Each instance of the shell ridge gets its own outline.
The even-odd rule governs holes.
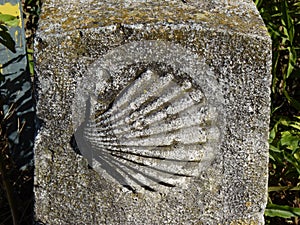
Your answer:
[[[154,140],[161,139],[161,135],[164,134],[165,138],[165,139],[158,143],[162,143],[160,144],[156,144],[156,146],[163,145],[171,145],[174,141],[175,140],[181,143],[186,143],[177,139],[179,139],[187,133],[188,135],[190,132],[191,128],[198,128],[199,126],[198,125],[194,125],[194,126],[181,127],[181,128],[170,130],[172,131],[164,131],[157,134],[151,134],[151,139],[148,134],[145,138],[144,138],[140,136],[136,137],[137,136],[128,136],[122,139],[122,145],[129,145],[125,143],[136,143],[141,146],[149,146],[149,141],[145,143],[144,141],[147,139],[150,140]],[[192,142],[197,143],[204,143],[207,141],[201,141],[201,138],[195,139],[194,140],[192,136],[188,137],[190,138],[188,143]],[[201,129],[199,128],[199,132],[196,134],[200,135],[201,133]],[[202,132],[205,134],[205,131]]]
[[[180,117],[180,119],[186,118],[188,120],[181,120],[177,119],[169,120],[171,121],[167,124],[161,124],[160,122],[171,117],[175,115],[177,115],[177,113],[175,114],[164,115],[159,118],[159,119],[155,120],[150,118],[144,118],[144,121],[142,121],[143,126],[144,130],[140,131],[142,129],[134,130],[130,129],[132,128],[128,128],[127,124],[125,124],[126,129],[125,129],[121,132],[115,132],[116,135],[120,135],[124,134],[129,131],[131,131],[130,136],[131,137],[139,137],[143,138],[143,136],[148,137],[146,136],[166,133],[173,130],[183,129],[187,128],[189,126],[193,126],[200,125],[204,123],[203,118],[199,118],[199,115],[195,118],[188,115],[185,117]],[[190,108],[191,109],[197,106],[192,105]],[[152,124],[148,123],[152,121]],[[183,113],[179,111],[178,113]],[[174,129],[174,127],[178,128]],[[109,127],[106,128],[109,129]]]
[[[108,111],[109,115],[110,115],[114,114],[111,112],[116,111],[116,115],[115,113],[113,117],[114,119],[114,121],[113,121],[110,119],[104,122],[104,124],[107,123],[116,122],[116,118],[120,118],[121,121],[123,117],[125,115],[131,114],[129,113],[136,110],[136,107],[128,108],[126,109],[128,110],[121,110],[125,108],[119,108],[116,106],[115,105],[111,111]],[[143,95],[137,98],[133,98],[135,99],[134,102],[131,103],[131,106],[133,106],[137,105],[136,102],[143,102],[143,98],[142,100]],[[127,106],[130,104],[126,102],[122,105]],[[118,104],[118,101],[116,101],[116,104]],[[121,95],[123,92],[120,93],[120,94]]]
[[[190,162],[199,162],[199,160],[187,160],[182,159],[172,158],[163,157],[159,155],[146,155],[142,153],[131,152],[127,151],[123,151],[119,149],[115,150],[111,149],[104,149],[109,152],[122,154],[136,156],[142,158],[144,158],[156,160],[160,160],[176,162],[185,162],[183,163]]]
[[[181,157],[174,158],[169,158],[168,155],[174,155],[168,151],[170,151],[172,146],[126,146],[118,145],[116,144],[115,146],[111,145],[97,145],[97,149],[105,151],[114,152],[122,152],[125,154],[135,155],[140,157],[147,158],[159,159],[168,161],[181,162],[199,162],[199,160],[195,160],[187,159],[185,158],[190,158],[190,153],[199,150],[199,147],[203,146],[200,144],[182,144],[178,147],[184,148],[188,148],[189,149],[186,153],[186,155],[181,154]],[[162,150],[164,150],[164,156],[160,155]]]
[[[124,118],[127,115],[123,115],[125,116],[121,118],[119,118],[119,121],[121,121],[121,123],[113,124],[110,126],[104,126],[108,124],[109,123],[114,121],[110,120],[107,120],[104,122],[95,123],[94,127],[95,127],[100,124],[102,124],[101,125],[100,129],[99,127],[95,128],[99,131],[111,130],[112,129],[117,128],[122,125],[128,128],[127,124],[124,122]],[[141,114],[136,120],[141,118],[142,116],[145,117],[146,117],[145,121],[147,121],[147,118],[148,112],[147,114],[143,116],[141,111],[140,115]],[[158,113],[160,113],[160,111],[157,109],[151,109],[153,110],[149,112],[149,115],[151,115],[150,113],[156,112],[158,110]],[[191,103],[191,106],[187,105],[186,108],[187,110],[190,107],[194,107],[196,106]],[[186,109],[184,107],[182,110],[174,113],[172,114],[179,113],[180,113]],[[152,119],[154,118],[150,118],[149,120],[154,122],[156,121]],[[157,121],[158,122],[164,119],[166,117],[164,117]],[[170,104],[166,102],[161,105],[163,105]],[[124,132],[128,131],[129,130],[124,130]],[[171,112],[170,115],[172,115]]]

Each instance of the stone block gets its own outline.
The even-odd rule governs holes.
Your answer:
[[[247,224],[263,224],[263,214],[267,199],[268,132],[270,108],[271,56],[271,41],[252,0],[234,1],[174,1],[92,1],[69,1],[47,0],[43,5],[35,46],[36,56],[37,82],[36,90],[38,95],[37,111],[41,126],[35,144],[35,208],[36,220],[48,224]]]

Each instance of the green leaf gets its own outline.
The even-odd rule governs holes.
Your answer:
[[[294,128],[299,130],[300,132],[300,124],[298,123],[291,123],[290,126]]]
[[[4,14],[0,13],[0,21],[4,23],[8,22],[9,21],[14,20],[16,17],[12,15],[6,14]]]
[[[292,187],[294,186],[269,186],[268,188],[268,192],[273,192],[288,191],[286,190],[293,191],[300,191],[300,187],[296,186]]]
[[[289,131],[283,131],[285,132],[281,132],[281,141],[280,139],[281,145],[285,146],[292,147],[292,150],[299,147],[298,146],[299,137],[294,135]]]
[[[269,137],[269,143],[272,143],[276,136],[277,130],[277,123],[270,132]]]
[[[288,122],[285,118],[281,118],[279,121],[280,124],[284,126],[289,126],[289,120]]]
[[[292,152],[292,153],[295,159],[300,162],[300,148],[295,150]]]
[[[275,27],[275,25],[271,23],[270,22],[267,26],[269,33],[273,40],[274,39],[278,37],[279,37],[283,36],[277,31],[277,27]]]
[[[15,27],[19,25],[20,21],[19,19],[15,19],[10,21],[5,22],[5,24],[9,25],[7,26]]]
[[[275,112],[279,109],[284,105],[284,102],[282,102],[282,104],[278,106],[276,106],[276,107],[272,109],[271,115],[275,113],[273,112]],[[276,88],[276,82],[273,82],[272,87],[273,89],[273,83],[275,88]],[[273,80],[275,81],[276,78],[275,75]],[[272,90],[274,94],[275,90],[274,88],[274,92],[272,88]]]
[[[25,4],[29,5],[34,1],[32,0],[26,0],[25,3]]]
[[[288,47],[289,55],[288,68],[286,74],[286,79],[289,78],[292,73],[294,69],[295,63],[296,65],[297,55],[295,49],[292,47]]]
[[[275,162],[277,160],[270,154],[269,153],[269,158]]]
[[[19,22],[20,22],[19,17],[7,14],[1,14],[0,12],[0,23],[10,26],[18,26]]]
[[[255,0],[256,7],[259,8],[260,8],[260,7],[263,2],[262,0]]]
[[[283,151],[284,158],[285,160],[293,165],[294,169],[296,169],[299,174],[300,174],[300,166],[296,158],[291,155],[292,154],[288,154],[284,152]]]
[[[300,210],[299,208],[295,208],[287,206],[285,206],[274,204],[268,204],[266,209],[265,212],[265,216],[273,217],[277,217],[288,218],[300,216]]]
[[[300,2],[296,2],[298,3],[294,3],[294,6],[300,7]]]
[[[269,149],[274,152],[281,153],[282,151],[275,146],[270,144]]]
[[[28,47],[27,52],[28,53],[33,54],[34,52],[34,50],[33,49],[29,49]]]
[[[284,32],[291,44],[293,43],[294,35],[295,32],[293,20],[289,13],[288,8],[288,3],[287,1],[283,1],[282,4],[282,9],[281,7],[282,15],[282,22],[284,26]]]
[[[33,57],[31,52],[30,54],[31,50],[29,49],[27,49],[27,54],[29,69],[29,71],[31,75],[34,75],[34,62]],[[32,51],[33,53],[33,50]]]

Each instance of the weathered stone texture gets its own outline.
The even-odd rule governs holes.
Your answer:
[[[145,1],[68,1],[48,0],[44,2],[36,42],[37,87],[38,101],[37,111],[41,124],[35,146],[35,206],[36,220],[49,224],[262,224],[267,190],[268,134],[270,95],[271,42],[255,7],[251,0],[221,2],[209,1]],[[179,44],[195,54],[207,65],[207,70],[211,71],[223,98],[220,113],[223,122],[218,124],[222,135],[213,160],[209,166],[184,187],[178,186],[167,191],[133,193],[125,190],[117,183],[112,182],[88,167],[86,159],[75,153],[70,144],[74,133],[72,121],[72,105],[78,80],[85,75],[90,65],[110,51],[122,45],[143,40],[159,40]]]

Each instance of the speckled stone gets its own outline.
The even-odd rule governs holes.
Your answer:
[[[141,224],[263,224],[263,213],[267,200],[268,126],[269,122],[271,70],[271,41],[252,0],[207,1],[189,0],[185,3],[179,0],[169,1],[116,1],[72,0],[68,1],[44,0],[36,39],[35,50],[37,78],[36,91],[38,99],[37,111],[41,126],[35,144],[35,216],[37,221],[47,224],[119,224],[124,225]],[[204,68],[199,73],[204,79],[209,88],[201,87],[205,96],[221,92],[222,98],[217,106],[221,122],[217,124],[221,134],[211,161],[206,167],[184,185],[179,185],[166,191],[159,189],[155,192],[145,191],[133,192],[125,189],[119,184],[90,168],[86,159],[74,151],[71,144],[74,133],[72,110],[77,85],[94,63],[119,47],[150,40],[156,40],[182,46],[198,57]],[[162,57],[163,63],[168,64],[167,60]]]

